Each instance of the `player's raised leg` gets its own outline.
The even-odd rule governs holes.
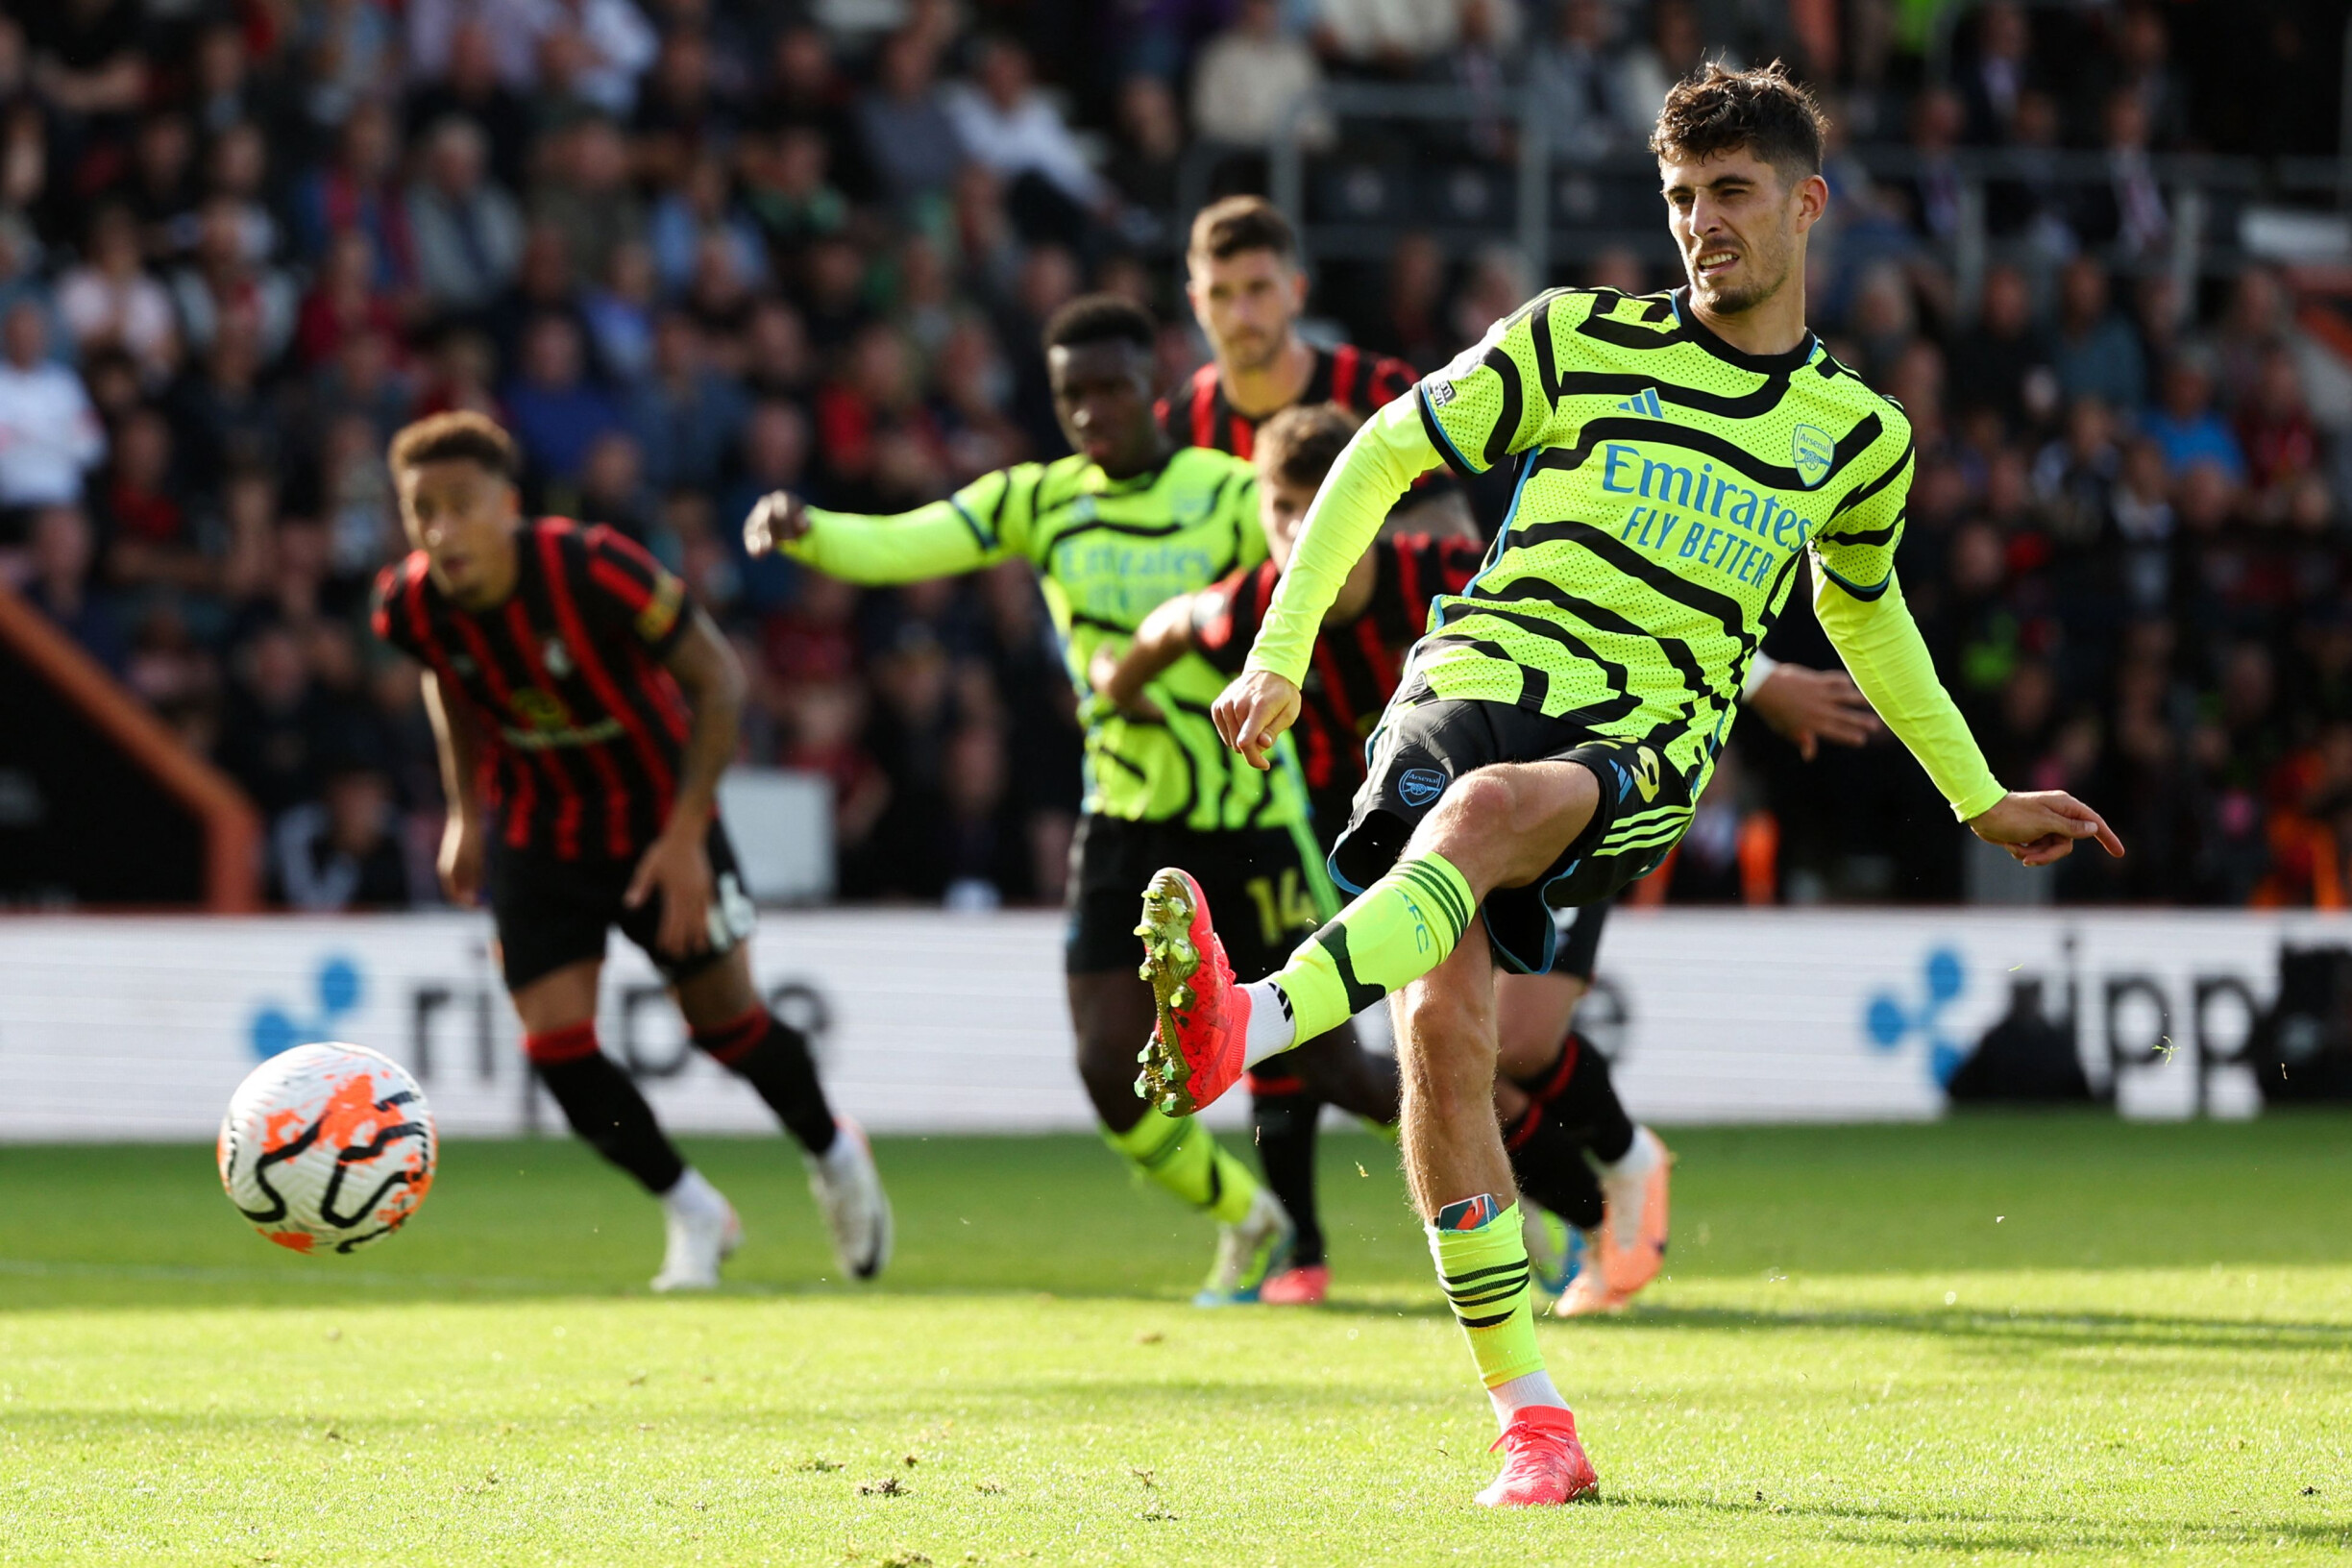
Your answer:
[[[1147,951],[1143,971],[1158,1002],[1156,1026],[1142,1055],[1138,1090],[1170,1112],[1186,1113],[1215,1101],[1247,1067],[1335,1027],[1355,1013],[1434,969],[1455,948],[1489,891],[1531,884],[1581,834],[1601,800],[1598,781],[1580,763],[1536,762],[1482,767],[1452,782],[1389,869],[1265,980],[1237,985],[1199,883],[1178,869],[1163,870],[1148,885],[1139,930]]]
[[[844,1268],[860,1280],[874,1277],[888,1263],[893,1244],[894,1215],[863,1129],[830,1109],[805,1035],[774,1015],[758,996],[750,971],[747,947],[738,944],[716,963],[676,984],[675,994],[696,1045],[753,1088],[801,1146],[813,1195],[825,1220],[833,1248]]]
[[[1402,1132],[1409,1186],[1417,1210],[1425,1218],[1439,1283],[1466,1338],[1502,1429],[1504,1471],[1478,1498],[1483,1505],[1510,1507],[1564,1503],[1594,1489],[1597,1479],[1578,1440],[1572,1416],[1547,1373],[1533,1328],[1529,1259],[1511,1172],[1491,1110],[1494,1066],[1493,959],[1484,941],[1474,941],[1458,945],[1443,964],[1405,988],[1392,1002],[1404,1086]]]
[[[518,986],[511,996],[524,1029],[524,1048],[535,1073],[578,1137],[663,1201],[667,1234],[664,1262],[651,1284],[656,1291],[711,1288],[718,1284],[720,1265],[741,1241],[741,1225],[729,1202],[680,1155],[660,1127],[649,1105],[624,1068],[600,1049],[594,1021],[600,964],[580,961]]]

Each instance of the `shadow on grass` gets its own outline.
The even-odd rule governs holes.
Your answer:
[[[1969,1554],[2002,1552],[2021,1554],[2097,1552],[2131,1556],[2168,1550],[2173,1545],[2271,1549],[2283,1537],[2291,1546],[2342,1548],[2352,1531],[2345,1520],[2292,1519],[2277,1515],[2205,1521],[2184,1528],[2175,1521],[2149,1520],[2144,1529],[2087,1520],[2078,1514],[1972,1513],[1963,1509],[1834,1502],[1809,1503],[1774,1495],[1759,1501],[1707,1497],[1637,1496],[1604,1500],[1605,1504],[1665,1514],[1694,1512],[1748,1521],[1776,1516],[1819,1522],[1823,1537],[1855,1546]],[[2283,1497],[2274,1507],[2294,1506]]]

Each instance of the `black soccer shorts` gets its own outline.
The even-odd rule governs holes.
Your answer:
[[[1329,864],[1335,882],[1351,893],[1361,891],[1393,867],[1416,826],[1456,780],[1478,768],[1497,764],[1556,760],[1577,762],[1595,774],[1601,797],[1588,825],[1533,883],[1489,894],[1481,908],[1490,942],[1504,967],[1518,972],[1543,972],[1553,967],[1559,943],[1553,910],[1601,904],[1659,865],[1688,825],[1692,805],[1684,780],[1648,747],[1593,733],[1580,725],[1500,702],[1440,699],[1390,710],[1370,744],[1369,773]]]
[[[1607,901],[1552,911],[1557,938],[1554,959],[1547,972],[1591,984],[1597,969],[1597,952],[1612,903]]]
[[[697,954],[672,955],[655,950],[661,913],[658,893],[633,911],[622,903],[636,868],[637,860],[562,860],[543,851],[511,848],[494,842],[487,857],[486,878],[504,980],[510,993],[569,965],[604,958],[608,930],[615,925],[649,956],[670,985],[682,983],[723,960],[752,933],[755,913],[724,830],[715,819],[705,839],[715,888],[708,915],[709,946]]]
[[[1319,871],[1307,858],[1302,838],[1278,828],[1197,832],[1176,824],[1089,815],[1082,819],[1073,843],[1068,886],[1066,972],[1073,975],[1115,970],[1133,973],[1142,957],[1136,929],[1147,882],[1164,866],[1188,871],[1201,886],[1237,980],[1256,980],[1273,972],[1319,923],[1313,892]]]

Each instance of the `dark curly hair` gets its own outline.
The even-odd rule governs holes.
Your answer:
[[[1747,150],[1793,182],[1821,172],[1826,121],[1809,91],[1791,77],[1785,64],[1777,60],[1767,66],[1736,71],[1718,61],[1706,62],[1669,90],[1650,140],[1651,151],[1663,159],[1698,160],[1735,150]]]

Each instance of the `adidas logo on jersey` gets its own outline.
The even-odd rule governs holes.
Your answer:
[[[1614,406],[1620,411],[1654,418],[1661,419],[1665,418],[1659,395],[1654,387],[1646,389],[1631,399],[1621,402]]]

